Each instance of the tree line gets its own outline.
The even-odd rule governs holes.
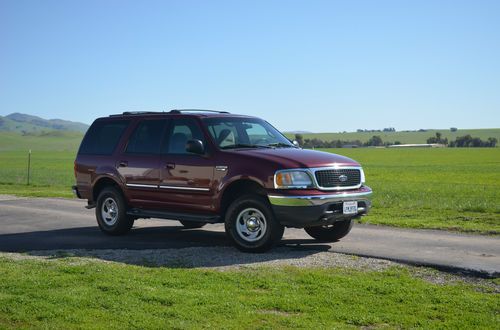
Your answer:
[[[308,139],[309,138],[304,138],[302,134],[295,134],[295,139],[302,148],[331,148],[354,147],[374,147],[381,146],[400,145],[401,141],[388,142],[390,141],[383,141],[379,135],[375,135],[365,142],[358,140],[324,140],[316,138]],[[484,141],[477,137],[473,137],[469,135],[458,137],[453,141],[448,141],[448,139],[442,137],[442,133],[436,131],[436,135],[427,139],[427,144],[442,144],[451,147],[495,147],[499,141],[495,138],[491,137]]]
[[[398,145],[402,143],[398,141],[392,142],[384,142],[380,136],[376,135],[371,137],[367,142],[363,142],[359,140],[331,140],[329,141],[316,138],[310,139],[306,138],[305,140],[301,134],[295,134],[295,139],[301,147],[306,148],[331,148],[354,147],[360,147],[381,146]]]
[[[468,134],[464,136],[456,137],[455,141],[448,142],[447,138],[442,139],[442,135],[440,132],[436,132],[435,136],[427,139],[427,143],[432,144],[436,143],[446,145],[449,147],[495,147],[498,142],[497,138],[489,137],[486,141],[482,140],[478,137],[473,137]]]

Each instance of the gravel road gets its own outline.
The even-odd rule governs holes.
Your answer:
[[[440,269],[498,278],[500,271],[500,238],[429,230],[410,230],[357,224],[349,235],[339,242],[328,244],[315,242],[301,229],[287,229],[280,245],[268,253],[260,254],[249,254],[241,253],[231,246],[223,231],[223,225],[208,225],[201,229],[183,230],[178,222],[161,220],[138,220],[130,234],[120,237],[111,237],[101,234],[96,225],[93,210],[84,209],[84,202],[79,200],[48,198],[21,198],[0,195],[0,252],[27,252],[33,256],[64,255],[82,256],[134,264],[166,265],[184,267],[236,267],[258,265],[284,265],[325,267],[336,266],[376,269],[384,269],[397,263],[430,266]]]

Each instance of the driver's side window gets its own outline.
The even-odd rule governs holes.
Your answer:
[[[213,135],[216,143],[220,147],[224,147],[234,145],[239,143],[238,138],[238,133],[236,127],[227,123],[222,123],[210,126]]]
[[[186,144],[188,140],[197,139],[202,141],[203,145],[206,145],[203,133],[197,123],[193,119],[189,118],[182,118],[180,119],[174,119],[170,127],[166,145],[166,148],[165,152],[169,154],[189,154],[186,150]]]

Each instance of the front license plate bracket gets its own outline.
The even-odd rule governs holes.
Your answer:
[[[358,212],[358,205],[357,201],[345,201],[347,202],[343,202],[343,214],[346,215],[350,215],[357,214]]]

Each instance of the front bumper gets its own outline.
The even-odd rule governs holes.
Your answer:
[[[371,202],[370,198],[372,191],[368,186],[362,186],[361,188],[349,191],[341,191],[336,193],[304,195],[290,194],[269,194],[269,199],[275,215],[280,223],[286,226],[299,228],[331,224],[335,222],[358,217],[367,213],[371,206]],[[357,201],[358,205],[358,213],[354,214],[344,215],[342,206],[345,201]]]

